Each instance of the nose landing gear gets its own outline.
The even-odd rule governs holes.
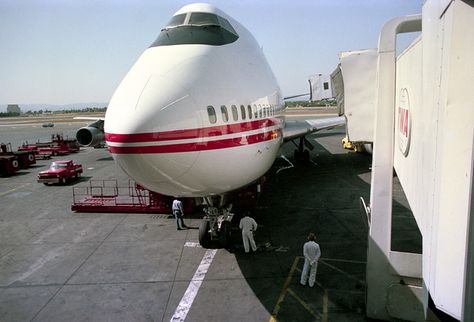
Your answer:
[[[211,198],[206,198],[209,207],[204,210],[205,214],[199,228],[199,241],[202,247],[206,248],[219,247],[228,248],[231,241],[231,221],[234,215],[231,211],[233,205],[229,205],[226,207],[216,207],[215,204]],[[221,198],[221,204],[222,202],[223,198]]]

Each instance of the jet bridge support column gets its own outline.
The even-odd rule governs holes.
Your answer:
[[[471,184],[470,213],[468,221],[467,230],[466,264],[465,267],[465,278],[463,298],[463,308],[461,321],[474,321],[474,307],[472,304],[474,300],[474,174],[471,177]],[[474,168],[474,132],[473,134],[473,150],[472,163],[471,167]]]
[[[367,267],[366,275],[367,285],[367,305],[366,312],[368,317],[386,320],[393,318],[390,302],[396,303],[396,311],[402,312],[405,316],[395,316],[411,320],[423,320],[423,313],[420,309],[422,303],[414,309],[413,302],[408,298],[415,299],[422,293],[413,292],[410,288],[400,284],[400,276],[421,277],[421,257],[415,254],[391,252],[392,193],[394,154],[394,130],[396,71],[396,35],[400,33],[421,31],[421,15],[394,18],[387,22],[382,29],[379,40],[378,57],[378,73],[376,95],[376,115],[370,201],[371,220],[369,229]]]

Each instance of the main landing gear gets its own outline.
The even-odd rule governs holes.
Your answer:
[[[299,148],[294,150],[294,158],[296,161],[300,161],[309,162],[310,158],[310,155],[309,150],[313,150],[315,148],[314,147],[304,136],[299,138],[299,144],[296,144],[293,139],[292,143]],[[307,148],[309,149],[305,149],[305,145]]]
[[[231,221],[234,215],[231,211],[232,205],[224,206],[224,196],[218,196],[216,197],[207,197],[206,201],[209,206],[204,210],[205,214],[199,228],[199,241],[202,247],[206,248],[217,247],[229,248],[231,241]]]

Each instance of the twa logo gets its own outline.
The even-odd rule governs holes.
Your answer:
[[[410,146],[411,132],[411,124],[410,105],[408,92],[406,88],[402,88],[400,92],[399,100],[398,115],[398,145],[400,150],[405,157],[408,155],[409,150]]]

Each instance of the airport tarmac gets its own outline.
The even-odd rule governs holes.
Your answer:
[[[177,231],[175,220],[167,216],[132,214],[84,214],[71,212],[72,188],[87,184],[90,179],[115,179],[126,184],[129,179],[115,164],[106,149],[83,148],[80,153],[64,156],[84,165],[84,173],[80,181],[60,186],[45,186],[36,182],[36,174],[47,167],[51,161],[40,159],[35,167],[20,171],[17,175],[0,179],[0,321],[168,321],[177,320],[196,321],[365,321],[365,273],[367,238],[367,225],[359,207],[359,195],[369,200],[371,156],[344,150],[341,145],[345,130],[340,128],[314,134],[308,137],[315,147],[311,154],[311,162],[306,164],[291,164],[282,158],[277,159],[268,174],[256,211],[256,219],[259,225],[255,238],[261,251],[246,255],[238,242],[233,252],[223,249],[207,250],[197,246],[200,215],[186,215],[185,222],[192,229]],[[421,237],[399,185],[394,187],[393,250],[421,252]],[[299,284],[302,265],[302,247],[309,232],[315,232],[322,251],[318,269],[317,284],[313,289]],[[78,123],[58,125],[51,129],[22,126],[21,131],[13,132],[7,127],[0,127],[0,141],[7,137],[15,142],[44,133],[47,138],[61,127],[63,135],[73,135]],[[293,163],[293,144],[287,143],[279,152]],[[238,241],[239,230],[233,233]]]

